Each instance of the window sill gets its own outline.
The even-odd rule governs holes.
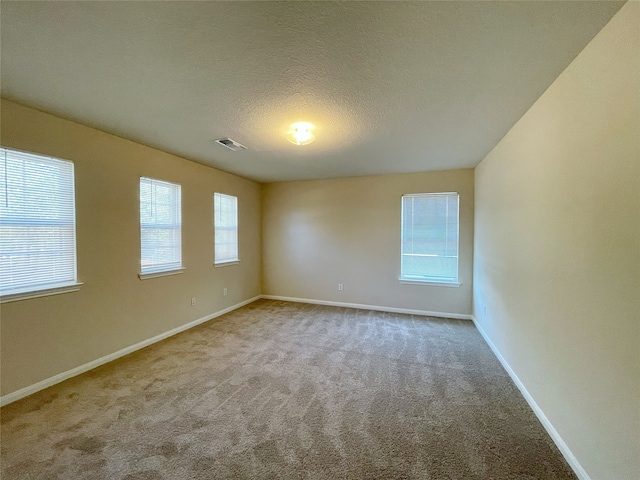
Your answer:
[[[461,284],[457,282],[443,282],[424,280],[412,280],[400,278],[399,280],[401,284],[420,285],[428,286],[449,287],[458,288]]]
[[[174,269],[159,271],[155,271],[143,273],[138,274],[140,280],[144,280],[158,277],[174,275],[181,274],[183,273],[185,269],[184,267]]]
[[[240,263],[240,261],[238,258],[237,260],[233,260],[224,262],[220,262],[216,263],[214,261],[214,266],[215,268],[236,265]]]
[[[2,295],[0,298],[0,303],[6,303],[41,297],[74,292],[79,290],[83,283],[79,282],[67,284],[43,289],[11,294]]]

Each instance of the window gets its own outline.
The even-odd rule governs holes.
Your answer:
[[[74,180],[74,166],[73,162],[8,149],[0,147],[0,293],[3,301],[41,296],[27,293],[39,292],[45,294],[77,290],[75,215]]]
[[[146,278],[173,273],[179,273],[183,270],[182,265],[181,236],[181,186],[173,183],[142,177],[140,181],[140,218],[141,240],[141,273],[140,278]]]
[[[401,257],[401,280],[421,282],[449,283],[458,284],[458,239],[459,195],[455,193],[406,194],[402,198]]]
[[[218,193],[214,193],[214,264],[218,265],[228,263],[239,261],[238,254],[238,222],[237,197]]]

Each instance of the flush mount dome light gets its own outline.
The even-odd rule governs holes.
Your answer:
[[[287,136],[288,141],[294,144],[299,145],[305,145],[310,143],[315,140],[315,136],[310,132],[315,128],[312,124],[305,122],[299,122],[292,124]]]

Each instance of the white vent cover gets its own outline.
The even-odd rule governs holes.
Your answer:
[[[248,148],[243,145],[229,138],[221,138],[223,139],[219,139],[215,140],[215,142],[233,151],[239,151]]]

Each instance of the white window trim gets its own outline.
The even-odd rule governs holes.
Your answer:
[[[174,268],[167,270],[161,270],[142,273],[138,274],[140,280],[144,280],[154,278],[165,276],[175,275],[184,273],[186,267],[180,267],[178,268]]]
[[[454,287],[458,287],[462,284],[459,282],[460,276],[459,266],[460,258],[459,243],[460,245],[460,225],[459,221],[460,211],[460,202],[458,205],[458,230],[457,237],[458,241],[457,270],[456,281],[446,282],[448,281],[432,280],[428,278],[422,279],[418,279],[402,276],[402,258],[404,254],[402,239],[403,219],[401,218],[401,272],[399,278],[398,277],[400,283],[405,284],[426,285],[433,286]],[[445,196],[454,194],[458,195],[458,203],[461,193],[453,191],[451,192],[416,193],[414,194],[405,194],[401,196],[401,216],[402,216],[403,201],[404,197],[416,197],[428,195],[433,196],[440,195]]]
[[[239,241],[239,197],[235,195],[227,194],[219,192],[214,192],[214,197],[213,227],[214,233],[214,258],[213,263],[214,267],[222,267],[234,265],[240,263],[239,252],[240,248]],[[236,231],[236,250],[238,257],[221,260],[216,260],[216,247],[215,243],[216,233],[216,229],[215,202],[216,196],[225,197],[230,197],[235,199],[236,211],[236,223],[235,227]]]
[[[138,275],[141,280],[183,273],[185,269],[183,265],[183,261],[182,226],[182,185],[177,183],[171,182],[150,177],[141,176],[139,179],[139,210],[141,203],[140,197],[142,180],[149,180],[167,184],[173,186],[177,186],[180,197],[180,265],[177,265],[178,262],[174,262],[169,266],[156,265],[148,268],[144,273],[142,270],[142,266],[140,266],[140,272]],[[140,232],[142,236],[142,220],[139,213]],[[142,249],[142,240],[140,247]],[[141,259],[142,257],[142,251],[141,252]]]
[[[399,281],[403,284],[414,285],[433,286],[448,287],[452,287],[456,288],[461,286],[461,283],[457,282],[447,282],[428,280],[429,279],[423,280],[410,280],[406,278],[399,277]]]
[[[63,282],[40,285],[30,285],[12,293],[0,294],[0,304],[29,299],[78,291],[84,283],[78,281],[77,263],[78,261],[76,219],[76,188],[75,165],[74,161],[59,158],[48,155],[28,151],[0,145],[0,149],[5,151],[10,151],[43,158],[60,162],[65,162],[72,165],[72,173],[73,179],[71,192],[71,196],[73,203],[73,244],[74,251],[73,258],[73,280],[68,279]]]
[[[217,264],[214,260],[213,264],[215,268],[236,265],[240,263],[240,258],[232,260],[217,262]]]
[[[78,291],[83,284],[82,282],[73,282],[73,283],[50,286],[40,289],[14,293],[0,296],[0,303],[7,303],[29,299],[30,299],[67,293]]]

